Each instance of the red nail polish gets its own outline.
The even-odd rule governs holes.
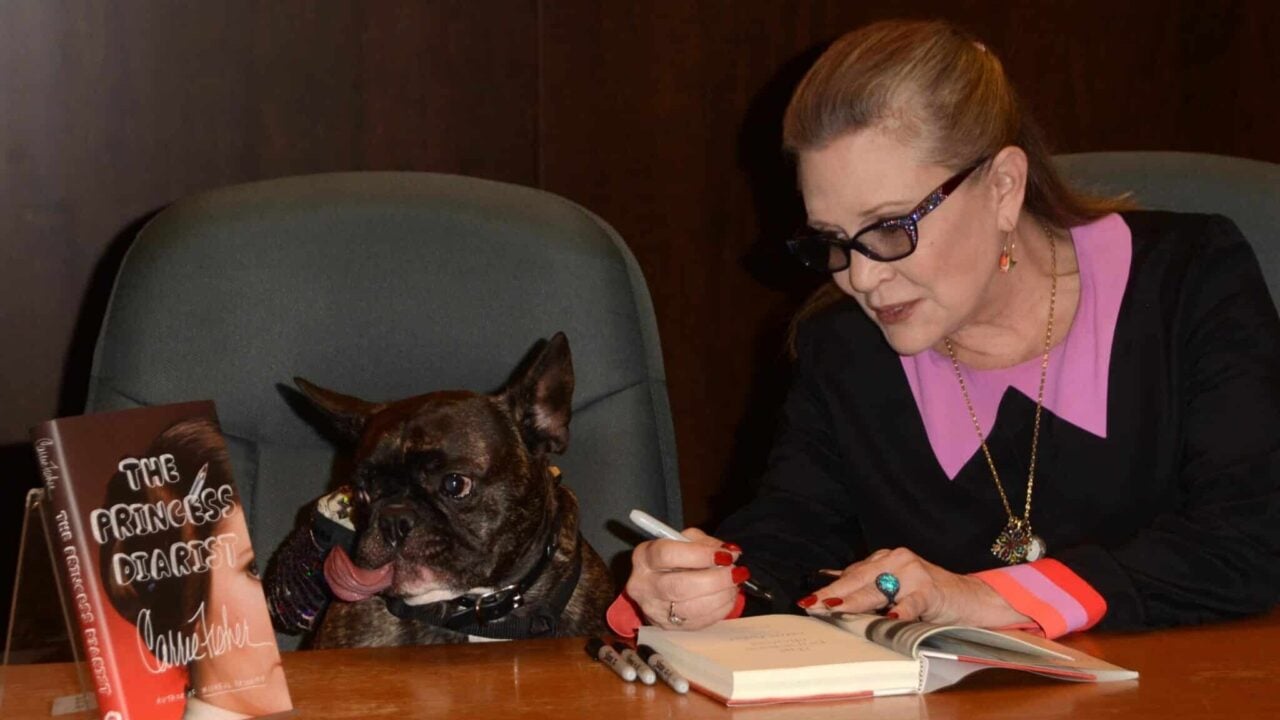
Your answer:
[[[816,595],[809,595],[797,601],[797,605],[802,608],[808,608],[816,604],[817,600]]]
[[[824,605],[829,608],[833,608],[841,605],[843,602],[842,598],[836,597],[831,597],[823,600]]]
[[[898,613],[893,611],[886,613],[885,617],[889,619],[899,619]]]
[[[738,566],[733,569],[732,574],[732,579],[735,584],[741,584],[750,578],[751,574],[749,568],[742,566]]]
[[[721,547],[731,552],[742,552],[742,548],[736,544],[731,542],[723,543]]]
[[[716,552],[714,558],[715,564],[719,566],[729,566],[733,564],[733,556],[728,552],[722,550]]]

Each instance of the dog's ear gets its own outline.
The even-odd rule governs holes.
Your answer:
[[[354,444],[359,438],[369,417],[386,406],[370,402],[320,387],[300,377],[294,377],[294,383],[319,411],[327,417],[330,426],[339,438],[350,444]]]
[[[534,452],[563,453],[568,446],[574,384],[574,374],[568,341],[564,333],[558,332],[548,341],[540,342],[498,395],[507,405],[517,422],[526,445]]]

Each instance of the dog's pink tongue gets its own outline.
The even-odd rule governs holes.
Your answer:
[[[373,596],[392,585],[394,571],[391,562],[376,569],[364,569],[356,566],[344,549],[340,546],[332,549],[324,562],[324,573],[327,581],[335,596],[347,602],[356,602]]]

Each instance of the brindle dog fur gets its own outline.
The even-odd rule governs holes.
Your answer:
[[[295,382],[340,435],[353,444],[353,514],[357,535],[351,559],[360,568],[377,568],[392,562],[396,580],[382,595],[448,598],[476,588],[501,588],[519,580],[535,567],[559,516],[555,555],[524,597],[527,605],[547,601],[572,573],[574,546],[581,542],[582,573],[554,632],[558,636],[596,635],[606,631],[604,614],[615,593],[605,563],[578,533],[578,499],[555,476],[549,456],[564,452],[568,446],[574,376],[568,340],[559,333],[539,345],[503,389],[491,395],[459,390],[436,392],[387,403],[374,403],[328,390],[296,377]],[[382,596],[355,602],[334,601],[327,610],[313,640],[314,647],[345,647],[467,642],[467,635],[434,625],[429,618],[402,619],[390,613]]]

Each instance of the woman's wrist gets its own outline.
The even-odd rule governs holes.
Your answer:
[[[965,575],[965,582],[973,588],[970,594],[973,604],[965,614],[968,618],[967,623],[979,627],[1002,627],[1020,625],[1036,625],[1034,619],[1018,611],[998,592],[990,585],[975,575]]]

